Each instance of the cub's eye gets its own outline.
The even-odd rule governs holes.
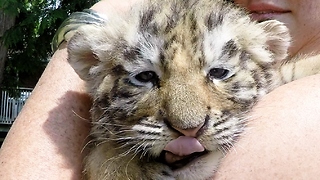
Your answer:
[[[210,69],[210,70],[208,74],[208,76],[210,79],[214,79],[221,80],[225,78],[229,75],[229,70],[221,68],[214,68]]]
[[[142,72],[136,75],[135,78],[137,80],[143,83],[153,82],[157,80],[158,78],[157,74],[155,72],[151,71],[146,71]]]

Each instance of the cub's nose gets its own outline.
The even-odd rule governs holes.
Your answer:
[[[176,127],[171,127],[176,130],[185,136],[191,137],[195,137],[200,136],[203,132],[203,130],[205,123],[206,122],[202,123],[196,127],[195,128],[191,128],[183,129]]]

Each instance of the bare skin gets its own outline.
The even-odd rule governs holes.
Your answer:
[[[226,157],[223,161],[216,175],[216,179],[317,179],[320,175],[319,167],[320,159],[319,148],[320,134],[319,130],[320,124],[320,113],[319,109],[320,105],[320,90],[320,75],[315,75],[291,83],[283,86],[275,90],[266,96],[256,105],[252,114],[252,119],[249,123],[247,131],[237,143],[232,151]]]
[[[0,151],[0,161],[1,165],[0,174],[1,179],[80,179],[81,175],[82,154],[81,151],[89,130],[88,121],[78,117],[89,118],[88,111],[91,103],[89,98],[83,91],[83,84],[71,68],[66,60],[66,51],[64,47],[57,51],[48,65],[30,98],[14,123]]]
[[[84,85],[65,60],[67,56],[65,46],[61,46],[55,54],[47,67],[30,98],[11,129],[0,151],[0,179],[60,179],[81,179],[82,160],[85,153],[81,153],[83,145],[85,144],[89,129],[88,121],[89,117],[90,98],[84,92]],[[216,175],[215,179],[310,179],[319,177],[318,165],[320,161],[319,149],[320,131],[320,115],[318,110],[320,106],[320,90],[320,74],[288,84],[277,89],[263,98],[254,109],[248,130],[226,157]],[[103,13],[108,5],[120,10],[128,8],[136,0],[110,1],[105,0],[98,3],[92,8]]]

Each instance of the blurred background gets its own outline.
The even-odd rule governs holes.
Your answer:
[[[12,124],[26,101],[32,92],[32,91],[53,53],[51,49],[51,41],[56,31],[62,22],[73,12],[80,11],[90,7],[99,0],[95,0],[19,0],[0,0],[0,146]]]

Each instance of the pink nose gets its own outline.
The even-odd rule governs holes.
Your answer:
[[[182,129],[176,127],[172,127],[181,133],[185,136],[192,137],[196,137],[200,135],[199,132],[199,130],[203,127],[204,123],[203,123],[198,126],[194,128]]]

